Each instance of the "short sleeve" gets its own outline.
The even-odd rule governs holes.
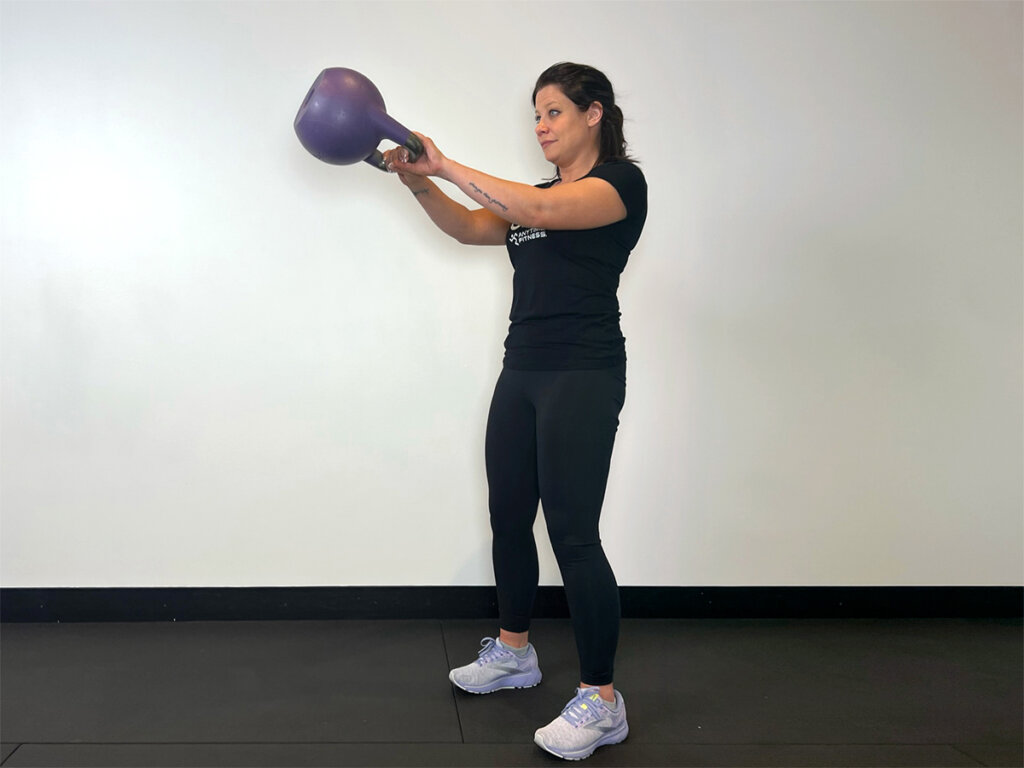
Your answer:
[[[634,247],[641,234],[647,216],[647,184],[643,173],[636,164],[621,160],[613,160],[597,166],[587,175],[603,179],[608,182],[616,189],[627,211],[627,219],[612,226],[620,228],[625,243],[630,250]]]

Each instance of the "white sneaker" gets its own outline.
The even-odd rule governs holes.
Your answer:
[[[600,696],[598,688],[577,689],[576,696],[566,705],[560,716],[546,726],[536,731],[534,742],[546,751],[563,759],[580,760],[590,756],[598,747],[618,743],[625,739],[629,732],[623,697],[616,691],[616,709],[612,709]]]
[[[475,662],[451,670],[449,677],[452,683],[461,689],[470,693],[483,694],[505,689],[534,687],[541,682],[542,677],[536,652],[531,643],[527,645],[528,653],[522,657],[514,653],[495,638],[484,638],[481,642],[482,647]]]

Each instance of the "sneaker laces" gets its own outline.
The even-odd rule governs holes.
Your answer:
[[[481,649],[478,653],[478,657],[477,664],[482,665],[513,654],[509,651],[499,646],[494,638],[484,638],[481,642]]]
[[[578,728],[600,717],[600,708],[604,706],[596,689],[581,689],[577,688],[576,696],[564,707],[561,716],[569,722],[572,726]]]

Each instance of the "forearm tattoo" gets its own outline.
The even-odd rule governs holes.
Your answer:
[[[428,194],[429,190],[425,188],[426,189],[414,190],[413,191],[413,195],[417,197],[421,195],[423,195]]]
[[[507,206],[500,201],[492,197],[480,188],[474,182],[469,182],[469,186],[483,197],[489,203],[497,207],[499,207],[504,211],[508,210]]]

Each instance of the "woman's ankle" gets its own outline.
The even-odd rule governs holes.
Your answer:
[[[515,648],[524,648],[528,643],[528,638],[529,632],[516,633],[508,631],[504,629],[499,629],[499,640],[506,645]]]
[[[581,689],[592,688],[597,688],[602,699],[607,702],[615,702],[616,698],[613,684],[601,685],[592,685],[581,682],[580,687]]]

